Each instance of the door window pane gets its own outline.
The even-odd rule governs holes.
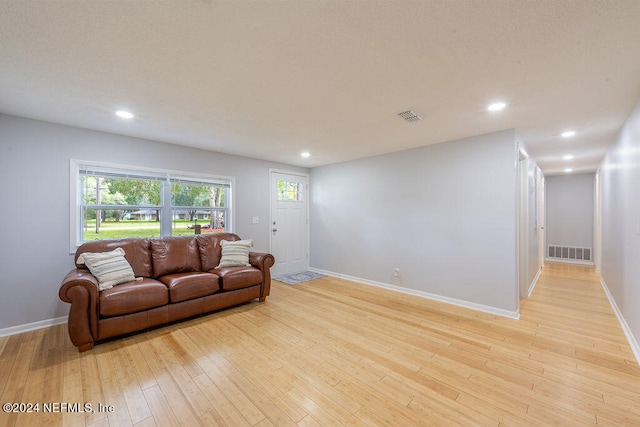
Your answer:
[[[277,201],[303,201],[303,187],[300,183],[277,180]]]

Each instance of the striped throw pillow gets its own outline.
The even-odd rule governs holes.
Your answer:
[[[253,245],[253,241],[251,240],[230,241],[222,240],[220,244],[222,248],[222,254],[220,262],[216,268],[238,266],[250,266],[249,259],[249,253],[250,249]]]
[[[111,288],[116,285],[135,280],[135,277],[131,266],[124,257],[125,251],[121,248],[116,248],[114,251],[98,253],[85,252],[78,257],[77,263],[86,265],[90,271],[98,280],[100,291]]]

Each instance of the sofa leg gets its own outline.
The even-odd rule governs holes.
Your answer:
[[[90,342],[79,346],[76,348],[78,348],[78,352],[82,352],[90,350],[94,347],[94,342]]]
[[[264,302],[266,300],[266,296],[262,296],[259,298],[259,302]]]

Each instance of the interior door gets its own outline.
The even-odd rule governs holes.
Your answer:
[[[546,248],[545,211],[545,179],[540,168],[536,168],[536,231],[538,234],[539,251],[538,256],[538,268],[544,267]]]
[[[308,175],[271,170],[270,175],[270,191],[271,207],[270,230],[271,237],[270,242],[270,250],[275,258],[275,264],[271,270],[272,277],[306,270],[308,266]]]

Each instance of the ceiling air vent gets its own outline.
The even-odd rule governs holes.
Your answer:
[[[412,110],[408,110],[400,113],[398,115],[408,122],[414,122],[418,121],[423,120],[423,117],[419,115],[419,114]]]

